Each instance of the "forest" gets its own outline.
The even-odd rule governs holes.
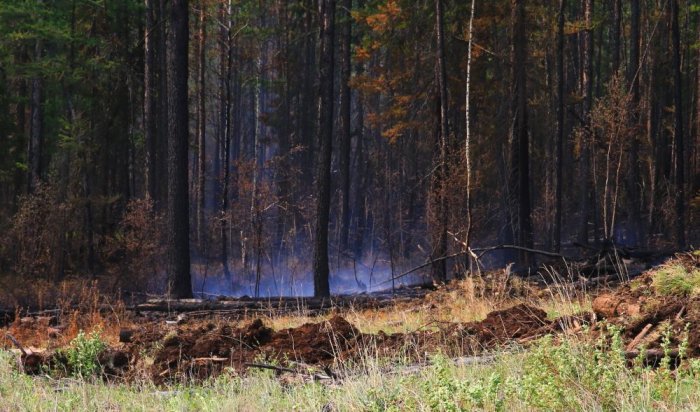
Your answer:
[[[469,269],[467,258],[442,259],[474,247],[504,244],[557,251],[577,245],[612,243],[635,248],[683,248],[698,240],[697,221],[700,196],[699,6],[692,2],[526,2],[490,1],[471,9],[469,2],[376,0],[220,1],[175,2],[118,0],[98,2],[5,0],[1,7],[0,136],[0,223],[3,233],[1,272],[60,280],[67,276],[124,276],[123,287],[147,287],[184,297],[203,290],[239,295],[326,295],[369,286],[368,271],[385,281],[412,264],[432,261],[429,278],[443,280]],[[490,264],[512,261],[526,271],[532,255],[507,250]]]
[[[306,382],[348,382],[358,378],[336,362],[355,358],[371,339],[377,360],[401,352],[429,382],[470,372],[462,363],[466,354],[483,376],[479,383],[447,382],[458,409],[568,410],[579,401],[534,387],[535,399],[520,389],[541,378],[539,351],[556,353],[562,363],[596,374],[613,364],[616,379],[629,379],[629,396],[637,397],[676,379],[695,386],[700,365],[693,363],[671,378],[669,370],[700,353],[700,310],[700,229],[700,1],[687,0],[0,0],[0,325],[7,335],[0,345],[0,410],[4,375],[11,350],[19,351],[23,373],[32,374],[64,365],[63,374],[118,376],[132,383],[138,361],[148,358],[149,385],[220,375],[225,369],[261,369],[272,381],[289,374]],[[293,409],[295,399],[314,410],[452,409],[427,403],[432,391],[404,393],[403,381],[388,381],[401,400],[367,392],[314,397],[291,391],[277,398],[281,410]],[[518,392],[487,380],[479,348],[493,350],[508,342],[536,346],[522,363],[511,353],[496,361],[501,369],[519,363]],[[590,334],[610,339],[606,361],[584,357],[593,343],[571,343],[567,337]],[[583,409],[615,409],[627,403],[596,385]],[[676,395],[664,394],[656,407],[697,408],[700,394]],[[658,371],[661,380],[647,381],[623,365],[633,359]],[[218,409],[212,404],[176,404],[176,410]],[[92,344],[100,355],[89,362],[77,355]],[[403,340],[418,342],[410,354],[397,350]],[[236,335],[237,352],[218,339]],[[386,372],[378,366],[368,373],[381,381]],[[24,381],[28,392],[45,390],[30,381]],[[237,391],[232,409],[246,405]],[[331,328],[333,341],[316,341]],[[232,393],[210,389],[224,400]],[[71,364],[71,349],[83,363]],[[275,363],[282,358],[302,364]]]

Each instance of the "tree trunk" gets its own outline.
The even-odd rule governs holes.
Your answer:
[[[524,0],[512,0],[512,49],[511,53],[512,73],[512,93],[511,110],[513,122],[512,135],[511,165],[512,169],[512,193],[516,195],[517,220],[513,231],[516,236],[516,241],[519,246],[532,247],[532,226],[531,221],[529,161],[529,133],[526,78],[527,52],[526,14]],[[519,253],[519,262],[523,265],[528,265],[530,257],[528,253]]]
[[[37,74],[31,79],[30,118],[30,134],[28,142],[27,161],[28,165],[27,182],[27,193],[33,193],[37,187],[42,177],[43,128],[43,79]],[[34,58],[37,65],[42,57],[42,43],[40,39],[35,42]]]
[[[168,22],[166,0],[158,0],[157,18],[155,23],[157,26],[157,43],[158,45],[156,54],[157,58],[158,88],[157,94],[158,106],[158,120],[156,141],[157,149],[157,154],[156,191],[158,194],[154,201],[155,210],[160,211],[167,205],[168,187],[169,182],[168,155],[169,128],[168,115],[168,89],[167,56],[168,41],[167,37],[168,33],[167,26]]]
[[[686,245],[685,228],[685,165],[684,144],[682,90],[683,86],[682,82],[680,48],[679,9],[678,0],[671,0],[672,47],[673,51],[672,55],[674,79],[674,122],[676,191],[676,238],[677,244],[680,249],[684,249]]]
[[[556,201],[555,224],[554,235],[555,251],[559,252],[561,248],[562,222],[563,175],[563,154],[565,111],[565,94],[564,59],[564,29],[566,0],[559,0],[559,7],[557,29],[557,97],[558,101],[557,114],[556,156]]]
[[[471,74],[472,56],[473,32],[473,23],[475,12],[475,0],[472,0],[470,8],[470,16],[468,30],[468,50],[466,76],[465,97],[465,152],[466,174],[467,185],[466,190],[466,223],[465,248],[469,248],[471,245],[472,221],[472,177],[471,154],[470,105]]]
[[[331,191],[331,169],[333,125],[334,41],[335,11],[335,0],[321,0],[321,26],[319,74],[318,134],[319,138],[319,154],[317,163],[316,186],[317,201],[316,206],[316,220],[313,267],[314,271],[314,296],[319,297],[330,296],[329,275],[328,238]]]
[[[340,118],[341,122],[339,160],[341,195],[340,247],[341,251],[347,251],[348,245],[350,218],[350,162],[351,140],[351,89],[349,84],[351,75],[352,19],[351,12],[352,0],[342,0],[341,7],[342,31],[341,42],[342,63],[340,73]]]
[[[630,126],[634,128],[638,126],[640,119],[639,109],[640,95],[640,20],[640,7],[639,0],[631,0],[630,47],[630,60],[627,72],[627,80],[632,94],[630,102]],[[629,153],[630,172],[627,183],[630,201],[630,218],[633,241],[639,244],[643,244],[646,231],[641,217],[642,213],[641,174],[639,160],[639,147],[642,141],[636,137],[631,143]]]
[[[189,235],[188,157],[188,42],[189,38],[188,17],[188,4],[186,0],[172,0],[171,4],[168,58],[168,122],[169,126],[168,163],[168,198],[167,219],[169,276],[170,288],[169,293],[172,297],[181,298],[192,297],[190,266]]]
[[[590,210],[590,186],[591,157],[590,153],[591,147],[592,133],[590,119],[590,114],[592,103],[593,81],[592,83],[593,67],[592,61],[593,57],[593,39],[592,26],[593,0],[583,0],[583,6],[585,26],[583,34],[583,58],[581,74],[582,77],[581,86],[583,96],[583,106],[582,115],[584,131],[582,135],[580,163],[579,167],[580,179],[579,183],[580,191],[581,217],[579,241],[584,244],[588,243],[589,234],[588,227],[588,222]]]
[[[145,0],[146,25],[144,29],[144,95],[143,110],[145,143],[146,147],[145,166],[145,179],[146,193],[154,202],[157,198],[156,186],[157,172],[157,110],[156,91],[157,83],[155,66],[156,32],[156,24],[154,4],[154,0]]]
[[[197,174],[197,214],[196,219],[197,237],[198,245],[201,251],[204,244],[204,229],[205,221],[204,217],[206,181],[206,107],[205,103],[206,89],[206,20],[205,1],[200,0],[199,20],[198,73],[198,105],[197,112],[198,116],[197,121],[197,147],[198,151]]]
[[[444,43],[444,6],[442,0],[435,0],[436,14],[436,73],[439,98],[439,110],[438,114],[439,120],[438,136],[439,154],[435,192],[436,200],[436,213],[437,227],[434,234],[433,254],[432,258],[436,260],[433,266],[433,278],[442,282],[447,281],[447,263],[445,259],[440,259],[447,254],[447,222],[448,216],[446,196],[447,162],[447,156],[449,132],[448,123],[448,98]]]
[[[622,4],[621,0],[613,0],[612,33],[612,70],[613,74],[617,73],[620,65],[621,41],[621,33],[622,11]]]

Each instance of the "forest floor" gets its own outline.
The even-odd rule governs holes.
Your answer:
[[[62,310],[19,315],[1,330],[5,338],[0,347],[0,409],[80,409],[272,410],[377,410],[398,409],[452,410],[481,408],[491,410],[695,409],[700,406],[700,336],[700,252],[681,254],[630,279],[591,284],[584,279],[528,282],[500,270],[427,290],[400,289],[392,300],[385,296],[336,299],[334,306],[315,300],[253,301],[249,300],[165,302],[155,301],[131,308],[118,304],[107,307],[96,292],[85,291],[83,304]]]

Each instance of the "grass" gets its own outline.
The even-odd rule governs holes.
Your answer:
[[[700,361],[685,361],[677,371],[671,371],[665,362],[661,368],[653,370],[637,364],[632,368],[626,365],[619,333],[613,329],[610,334],[595,342],[587,342],[570,339],[557,344],[548,336],[526,351],[499,354],[492,364],[456,366],[448,359],[438,355],[433,358],[431,365],[414,374],[388,373],[380,368],[378,360],[369,356],[361,369],[350,370],[350,377],[338,383],[284,381],[265,371],[254,371],[243,377],[231,372],[203,383],[157,388],[150,383],[114,384],[78,379],[55,380],[25,376],[16,370],[14,354],[0,350],[0,410],[45,410],[210,411],[227,410],[250,411],[274,410],[345,411],[427,410],[434,411],[484,410],[526,411],[531,410],[697,410],[700,406]]]
[[[695,296],[700,295],[700,270],[688,271],[682,264],[675,264],[662,267],[653,275],[653,279],[652,286],[657,294],[665,296]]]

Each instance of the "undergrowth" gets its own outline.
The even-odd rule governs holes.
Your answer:
[[[370,356],[357,370],[351,370],[344,380],[332,383],[285,380],[268,371],[241,376],[231,371],[208,381],[159,388],[146,381],[128,384],[110,384],[82,379],[56,380],[27,377],[16,370],[12,353],[0,351],[0,410],[180,410],[238,410],[242,411],[273,410],[339,410],[396,411],[409,410],[452,411],[483,410],[501,411],[522,410],[697,410],[700,406],[700,394],[696,389],[700,381],[700,361],[683,359],[678,367],[667,355],[655,369],[643,365],[640,358],[630,363],[626,359],[619,330],[612,327],[596,341],[580,341],[573,338],[559,342],[551,337],[544,337],[529,350],[499,354],[492,363],[457,366],[448,357],[436,355],[430,365],[415,373],[403,373],[401,366],[388,371],[384,362]],[[98,336],[82,336],[80,346],[86,356],[94,352]],[[662,348],[670,355],[670,329],[664,335]],[[687,333],[679,337],[681,355],[687,346]],[[86,361],[81,368],[86,373],[92,365]]]

